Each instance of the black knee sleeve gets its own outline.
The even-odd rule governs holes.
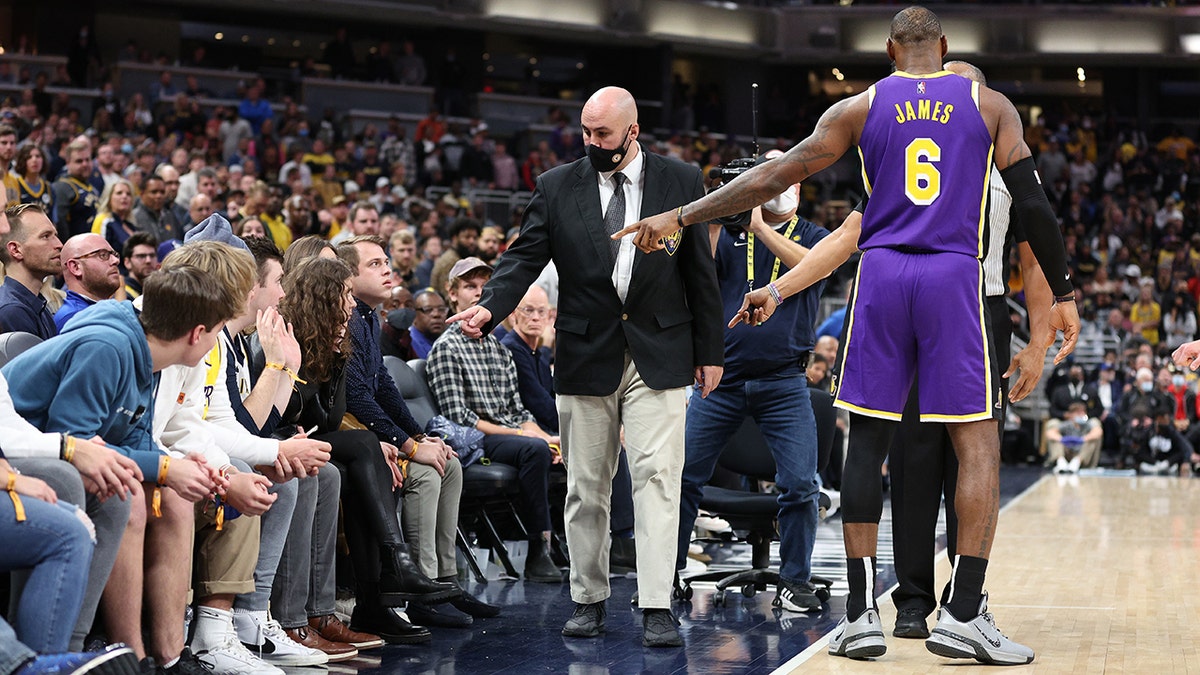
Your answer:
[[[842,479],[842,519],[844,523],[866,523],[877,524],[881,518],[883,497],[882,489],[881,467],[891,445],[896,423],[851,412],[850,417],[849,444]]]

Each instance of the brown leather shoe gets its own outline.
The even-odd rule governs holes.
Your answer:
[[[358,649],[350,644],[330,641],[322,637],[317,631],[305,626],[284,630],[289,638],[302,645],[325,653],[328,657],[330,662],[336,662],[351,659],[358,655]]]
[[[310,628],[319,633],[321,637],[332,642],[338,642],[352,645],[360,650],[364,650],[376,648],[383,646],[385,642],[380,636],[368,633],[351,630],[347,625],[342,622],[333,614],[317,617],[310,617],[309,622]]]

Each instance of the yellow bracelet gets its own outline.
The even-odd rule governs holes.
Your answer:
[[[162,517],[161,508],[161,496],[163,487],[169,470],[170,462],[170,456],[164,455],[161,461],[156,483],[152,498],[152,511],[155,517]]]
[[[7,490],[14,507],[15,514],[17,522],[22,522],[26,520],[25,511],[19,495],[16,491],[16,482],[19,475],[13,471],[9,470],[7,478]]]
[[[292,379],[294,383],[307,384],[305,380],[299,378],[297,374],[284,364],[269,362],[265,364],[265,369],[269,369],[278,370],[282,372]]]
[[[63,460],[69,463],[73,463],[73,459],[75,452],[77,439],[69,435],[64,434]]]

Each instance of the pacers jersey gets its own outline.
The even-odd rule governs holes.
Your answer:
[[[987,188],[992,160],[993,142],[979,110],[979,84],[947,71],[918,76],[899,71],[873,85],[868,92],[869,110],[859,144],[865,188],[870,196],[864,215],[859,245],[863,249],[882,247],[961,253],[978,258],[983,256]]]
[[[98,196],[94,188],[90,183],[82,181],[70,176],[66,176],[60,180],[71,189],[70,200],[65,204],[58,204],[60,219],[65,208],[67,236],[90,232],[92,228],[92,222],[96,214],[98,201]],[[63,228],[63,223],[59,222],[59,227]]]

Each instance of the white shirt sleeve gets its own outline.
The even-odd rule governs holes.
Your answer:
[[[8,458],[59,458],[61,444],[61,435],[57,433],[44,433],[40,431],[17,413],[10,395],[6,379],[0,374],[0,446]]]

